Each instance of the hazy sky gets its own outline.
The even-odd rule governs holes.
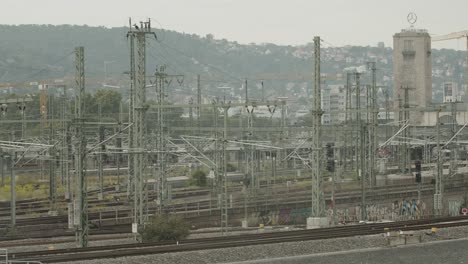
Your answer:
[[[468,30],[468,20],[465,15],[468,5],[467,0],[303,0],[129,0],[0,0],[1,11],[0,24],[72,24],[114,27],[127,25],[128,16],[140,21],[152,17],[155,26],[178,31],[203,35],[211,32],[217,38],[225,38],[243,43],[257,42],[269,42],[279,44],[301,44],[312,42],[313,36],[319,35],[328,42],[336,46],[349,45],[374,45],[383,40],[388,46],[392,46],[392,35],[409,25],[405,18],[411,10],[418,15],[417,27],[428,29],[431,34],[436,35],[464,30]],[[445,48],[466,49],[466,40],[453,40],[444,43],[434,44],[434,48]]]

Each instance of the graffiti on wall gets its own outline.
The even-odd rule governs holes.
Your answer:
[[[305,223],[307,218],[310,216],[311,208],[299,208],[295,209],[285,208],[278,211],[261,210],[263,211],[258,212],[252,217],[258,224],[271,225],[281,225],[300,224]]]
[[[398,217],[399,215],[400,217],[401,218],[412,218],[417,219],[421,217],[426,210],[426,203],[422,202],[415,199],[408,200],[410,199],[404,199],[400,201],[395,201],[393,204],[394,211]]]
[[[366,206],[366,210],[367,220],[371,221],[392,220],[401,220],[418,219],[429,213],[425,203],[416,199],[402,199],[390,203],[382,204],[370,204]],[[249,219],[249,224],[251,225],[264,224],[265,226],[270,225],[284,225],[305,224],[311,212],[311,208],[283,208],[279,210],[264,210],[253,213]],[[353,207],[341,208],[336,208],[336,218],[339,223],[356,222],[362,220],[361,215],[361,206],[351,206]],[[330,223],[332,222],[333,216],[333,209],[329,209],[325,212]]]
[[[449,215],[452,216],[456,216],[460,215],[460,211],[462,207],[463,201],[459,200],[451,200],[449,201],[448,202],[449,206],[448,211],[449,209]]]

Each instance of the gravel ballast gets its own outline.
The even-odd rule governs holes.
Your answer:
[[[388,247],[387,239],[382,235],[371,235],[345,238],[283,243],[263,245],[259,245],[231,248],[194,251],[190,252],[174,253],[128,257],[112,259],[102,259],[86,261],[68,262],[70,264],[96,264],[100,263],[107,264],[160,263],[191,263],[195,264],[210,263],[220,263],[261,259],[273,258],[330,252],[371,248],[383,248]],[[414,235],[421,236],[422,242],[464,238],[468,237],[468,227],[456,227],[452,228],[439,229],[437,233],[433,235],[427,230],[414,232]]]

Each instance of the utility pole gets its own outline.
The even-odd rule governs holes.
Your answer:
[[[98,165],[98,175],[99,181],[100,191],[98,195],[98,200],[102,200],[103,199],[104,191],[104,187],[103,166],[103,151],[105,151],[105,144],[101,144],[97,159]],[[98,124],[99,122],[98,129],[98,134],[99,142],[103,142],[105,139],[105,133],[104,128],[101,123],[102,122],[101,117],[102,119],[102,107],[101,103],[98,103]]]
[[[16,182],[14,168],[14,152],[11,152],[13,153],[9,156],[10,166],[10,178],[11,198],[10,208],[11,210],[11,228],[13,231],[16,227]],[[8,159],[8,156],[5,157]]]
[[[385,138],[386,140],[390,138],[391,134],[392,132],[393,134],[393,129],[394,125],[390,126],[389,122],[390,118],[390,110],[389,93],[390,87],[386,87],[384,94],[385,98]],[[393,153],[396,151],[395,150],[394,146],[387,146],[387,149],[390,149],[391,153]],[[390,158],[393,161],[391,162],[395,162],[393,160],[394,155],[392,154]],[[387,163],[391,161],[389,160],[387,160]],[[394,118],[395,120],[395,116],[394,114]]]
[[[403,151],[403,171],[406,172],[410,172],[411,170],[412,169],[408,168],[410,166],[409,159],[410,159],[409,150],[408,146],[409,128],[404,130],[403,133],[404,140]],[[403,88],[405,90],[405,94],[403,107],[406,111],[403,111],[403,118],[406,120],[410,120],[409,111],[409,89],[411,89],[407,86]]]
[[[86,142],[84,130],[85,95],[85,84],[84,61],[84,47],[77,47],[75,50],[75,65],[76,69],[75,74],[75,80],[77,89],[78,89],[75,107],[75,137],[76,141],[74,145],[76,146],[75,155],[76,155],[75,160],[76,162],[75,167],[76,179],[75,210],[76,208],[75,215],[76,235],[78,247],[87,247],[88,243],[88,224],[87,201],[87,187],[85,171],[86,159]]]
[[[407,141],[410,136],[409,129],[410,128],[408,128],[403,131],[404,142],[403,147],[401,151],[402,155],[402,172],[405,173],[410,172],[410,155]],[[403,117],[405,121],[406,122],[410,120],[410,113],[409,94],[409,90],[413,90],[415,88],[411,88],[407,86],[400,88],[404,90],[404,102],[403,106],[404,110],[403,113]]]
[[[195,127],[193,125],[193,97],[190,97],[188,102],[190,106],[189,109],[189,124],[191,128]],[[192,131],[191,129],[190,134],[193,135],[193,130]]]
[[[346,133],[348,127],[348,123],[352,120],[352,115],[349,113],[352,108],[351,97],[351,79],[352,73],[348,72],[346,74],[345,101],[345,119],[343,133]],[[347,148],[348,143],[347,140],[344,140],[344,147],[342,155],[343,160],[344,160],[343,168],[345,171],[347,167],[348,147]]]
[[[53,146],[49,148],[49,159],[48,163],[49,175],[49,198],[50,206],[49,215],[56,215],[57,213],[57,207],[56,203],[57,199],[57,192],[56,173],[55,169],[56,163],[55,161],[56,157],[56,151],[55,146]],[[51,145],[53,140],[49,140],[49,144]],[[49,126],[52,126],[51,122]],[[52,134],[49,136],[52,137]],[[49,129],[52,130],[52,128]]]
[[[337,223],[336,222],[336,213],[335,194],[335,188],[337,171],[334,167],[333,169],[332,174],[332,183],[331,200],[332,218],[332,224],[334,227]],[[333,151],[333,163],[336,159],[336,147]],[[341,173],[342,166],[339,161],[338,164],[339,162],[338,169]],[[336,135],[335,138],[336,140]],[[341,157],[341,152],[340,155]]]
[[[369,165],[368,170],[369,168],[369,174],[370,186],[376,186],[376,170],[375,172],[376,165],[375,158],[376,154],[378,121],[377,119],[378,117],[377,95],[376,76],[376,62],[369,62],[368,65],[370,66],[372,73],[371,101],[371,116],[370,120],[371,120],[369,135]]]
[[[360,82],[360,78],[361,74],[359,72],[355,72],[354,74],[356,85],[356,89],[355,87],[356,93],[356,107],[355,105],[356,113],[356,120],[357,132],[355,147],[355,155],[356,169],[356,173],[362,180],[362,169],[364,169],[360,166],[361,154],[362,150],[360,141],[362,140],[362,136],[360,132],[362,128],[362,124],[360,108],[360,95],[361,91]]]
[[[144,170],[146,166],[145,161],[144,149],[146,148],[146,128],[145,124],[146,118],[146,112],[148,107],[146,104],[146,36],[149,35],[156,37],[155,33],[151,31],[151,23],[149,19],[148,22],[140,22],[140,28],[135,24],[135,30],[131,28],[127,34],[134,37],[130,39],[136,38],[137,44],[137,65],[135,93],[133,105],[133,122],[134,126],[133,133],[133,141],[135,153],[133,159],[133,182],[134,200],[132,232],[136,234],[141,227],[143,227],[145,220],[145,214],[146,200],[144,196],[146,187],[145,185]]]
[[[352,109],[352,89],[351,78],[353,74],[354,73],[348,72],[346,74],[346,96],[345,105],[346,109],[345,116],[345,121],[353,120],[352,119],[352,114],[348,113],[350,112],[348,111]]]
[[[246,146],[247,150],[246,155],[246,174],[249,175],[250,173],[250,178],[251,182],[250,183],[251,189],[255,198],[256,191],[258,187],[259,189],[259,179],[256,177],[254,169],[255,166],[254,161],[254,146]],[[255,109],[255,108],[254,104],[248,105],[247,106],[247,102],[245,107],[247,112],[248,117],[247,122],[247,140],[252,140],[253,138],[253,113]]]
[[[245,102],[247,103],[249,102],[248,93],[248,82],[246,78],[245,80],[245,85],[244,83],[245,87]]]
[[[57,215],[57,210],[56,206],[57,196],[56,170],[56,161],[55,163],[56,155],[56,148],[53,143],[54,137],[54,129],[53,122],[51,121],[45,124],[48,126],[48,131],[49,133],[48,137],[48,141],[49,145],[53,145],[49,148],[48,155],[49,153],[49,158],[47,163],[48,167],[49,179],[49,202],[50,204],[49,215]],[[48,108],[49,108],[47,112],[50,117],[53,118],[54,114],[52,95],[49,95],[49,100]]]
[[[440,114],[441,108],[439,108],[436,113],[436,117],[437,125],[436,123],[437,137],[436,135],[437,141],[437,171],[435,184],[434,201],[434,214],[439,217],[442,213],[443,207],[443,193],[444,189],[443,176],[443,166],[441,154],[440,131]]]
[[[228,111],[231,105],[224,100],[222,107],[224,111],[224,127],[222,141],[222,167],[222,172],[221,183],[220,185],[222,189],[221,196],[221,229],[222,235],[226,234],[228,230],[228,203],[227,198],[228,200],[227,177],[227,159],[228,161],[227,153],[227,149],[228,127]]]
[[[320,49],[321,39],[317,35],[314,39],[314,94],[312,114],[313,118],[312,129],[313,130],[311,142],[312,142],[311,158],[312,176],[312,193],[311,224],[315,227],[323,225],[323,219],[325,216],[325,205],[322,186],[323,181],[321,172],[322,156],[321,126],[321,118],[323,114],[321,107],[321,93],[320,56]]]
[[[389,87],[387,87],[387,89],[385,91],[385,122],[387,123],[385,129],[385,139],[388,139],[390,136],[390,128],[388,125],[390,119],[390,115],[389,98]]]
[[[360,104],[361,88],[360,81],[361,73],[358,72],[354,73],[356,84],[356,119],[358,135],[357,134],[356,151],[356,165],[357,173],[360,178],[361,182],[361,219],[365,221],[367,217],[366,206],[366,187],[367,175],[368,171],[366,165],[366,154],[367,150],[365,142],[367,140],[366,133],[367,132],[365,127],[362,123],[360,108]]]
[[[450,145],[451,147],[451,160],[449,168],[449,177],[451,177],[455,174],[457,173],[457,169],[458,163],[457,165],[458,159],[458,149],[457,138],[455,137]],[[462,103],[458,101],[457,102],[457,98],[451,102],[451,106],[452,126],[452,137],[453,135],[454,137],[457,132],[458,128],[457,117],[457,103]]]
[[[121,151],[122,153],[122,136],[120,135],[116,137],[116,143],[117,153],[116,157],[117,169],[117,183],[116,190],[119,191],[121,182],[120,175],[120,170],[122,158]],[[123,106],[122,101],[120,101],[119,106],[119,112],[118,127],[119,131],[122,131],[123,127]]]
[[[135,58],[135,50],[134,46],[135,40],[135,34],[132,29],[131,19],[129,19],[129,32],[127,33],[127,37],[130,43],[130,73],[129,71],[130,79],[130,86],[129,111],[128,124],[134,124],[134,108],[135,92],[135,88],[137,85],[136,79]],[[134,133],[135,133],[134,126],[130,126],[128,134],[128,141],[130,152],[128,156],[127,196],[130,200],[134,196],[134,192],[133,194],[135,188],[134,183],[134,154],[131,153],[134,148],[135,143],[134,142],[135,138]]]
[[[262,79],[261,84],[261,88],[262,102],[266,101],[265,100],[264,91],[264,83]]]
[[[202,134],[200,129],[201,127],[201,115],[202,109],[201,111],[202,98],[201,87],[201,83],[200,74],[198,74],[197,77],[197,108],[196,106],[197,121],[198,135]],[[242,117],[239,118],[242,119]]]
[[[198,123],[198,127],[200,127],[201,108],[202,101],[201,86],[200,74],[198,74],[197,77],[197,110],[196,108],[197,113]]]
[[[157,102],[159,107],[158,112],[158,126],[157,133],[158,159],[159,171],[157,180],[159,184],[158,195],[159,210],[160,214],[168,195],[167,183],[166,174],[167,152],[166,147],[166,142],[167,138],[166,133],[167,127],[165,123],[165,111],[164,107],[166,95],[165,85],[172,82],[172,78],[184,77],[181,75],[171,75],[166,73],[166,66],[161,66],[155,73],[155,80],[157,93],[158,97]],[[190,115],[190,126],[193,127],[193,114],[192,110],[193,100],[192,98],[189,103]]]
[[[366,186],[368,182],[368,174],[369,170],[368,165],[368,156],[367,158],[368,150],[367,141],[368,137],[368,133],[367,124],[362,124],[361,122],[360,127],[360,137],[359,141],[360,145],[360,161],[361,193],[361,220],[367,220],[367,208],[366,197],[367,193]]]
[[[287,161],[283,159],[286,155],[284,148],[284,146],[285,138],[289,135],[287,135],[285,130],[286,124],[286,114],[287,116],[286,109],[286,103],[287,97],[278,97],[281,103],[281,113],[280,130],[280,134],[279,141],[280,139],[279,145],[283,149],[279,150],[279,155],[278,159],[281,161],[279,165],[283,168],[287,167],[285,165]],[[320,119],[321,121],[321,116]]]
[[[146,99],[146,34],[136,31],[136,37],[138,46],[137,51],[138,57],[137,62],[137,86],[135,87],[134,110],[134,126],[135,124],[134,140],[135,148],[137,152],[134,156],[134,215],[134,225],[137,225],[138,229],[143,226],[144,222],[144,178],[143,174],[144,170],[144,162],[143,149],[145,146],[145,123],[146,111],[145,107]],[[139,30],[145,30],[143,27]]]
[[[221,164],[220,158],[220,154],[219,147],[220,149],[219,139],[220,137],[218,131],[219,111],[216,105],[218,104],[218,100],[217,99],[212,101],[213,109],[213,132],[214,144],[213,159],[217,165]],[[219,193],[215,187],[219,187],[220,179],[220,169],[218,168],[213,168],[214,172],[214,181],[212,187],[213,187],[212,191],[217,194],[219,194]],[[220,204],[218,204],[218,207],[220,207]]]
[[[66,91],[66,87],[64,84],[63,89],[62,103],[61,116],[62,120],[61,125],[62,134],[61,143],[60,150],[61,148],[60,155],[60,171],[62,179],[62,182],[65,182],[65,199],[67,200],[71,198],[72,191],[71,189],[71,185],[72,187],[69,170],[69,149],[68,149],[71,144],[70,139],[69,128],[69,124],[66,120],[68,119],[68,100]]]
[[[158,139],[157,144],[159,153],[158,154],[158,163],[159,167],[158,172],[158,194],[159,212],[161,215],[165,197],[166,199],[166,182],[165,175],[166,155],[165,142],[166,140],[164,131],[165,127],[164,120],[164,109],[163,109],[165,94],[164,86],[166,81],[165,67],[162,66],[159,71],[156,72],[156,82],[158,97],[158,104],[160,108],[158,110]],[[190,122],[192,123],[192,119]]]
[[[25,121],[26,115],[26,106],[25,102],[24,97],[20,105],[18,102],[18,108],[20,111],[22,119],[21,134],[21,139],[24,140],[26,139],[26,119]]]
[[[277,101],[273,101],[272,103],[271,101],[271,106],[267,101],[267,107],[270,114],[270,127],[273,128],[274,126],[273,120],[273,116],[276,110],[277,106]],[[269,134],[268,133],[268,138],[271,139],[271,135]]]
[[[405,169],[404,162],[405,158],[403,153],[403,155],[397,155],[402,152],[402,145],[401,141],[398,141],[398,145],[397,148],[398,152],[395,152],[394,155],[394,159],[396,162],[398,158],[399,168],[401,171],[401,173],[405,173]],[[404,120],[403,114],[404,114],[402,110],[401,110],[403,107],[403,101],[399,93],[397,98],[398,104],[398,118],[400,125],[400,129],[404,126],[406,121],[401,121]],[[396,158],[395,156],[396,154]]]
[[[5,154],[1,148],[0,150],[0,170],[1,176],[0,187],[3,187],[5,183]]]

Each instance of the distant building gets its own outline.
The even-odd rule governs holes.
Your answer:
[[[322,109],[324,112],[322,119],[322,124],[338,124],[345,121],[345,115],[346,107],[345,103],[346,99],[345,100],[346,93],[344,85],[328,85],[323,88],[321,95]]]
[[[409,88],[409,103],[410,107],[415,107],[423,109],[429,106],[432,100],[432,81],[431,48],[431,38],[427,31],[411,27],[393,35],[393,56],[394,78],[394,98],[395,110],[400,108],[400,99],[403,106],[405,95],[405,88]],[[423,121],[423,111],[411,111],[410,120],[415,124],[421,124]],[[395,113],[395,118],[398,118],[399,114]]]
[[[444,103],[451,102],[461,102],[462,100],[461,95],[459,92],[458,88],[458,84],[453,82],[445,82],[442,84],[443,92],[443,101]]]

